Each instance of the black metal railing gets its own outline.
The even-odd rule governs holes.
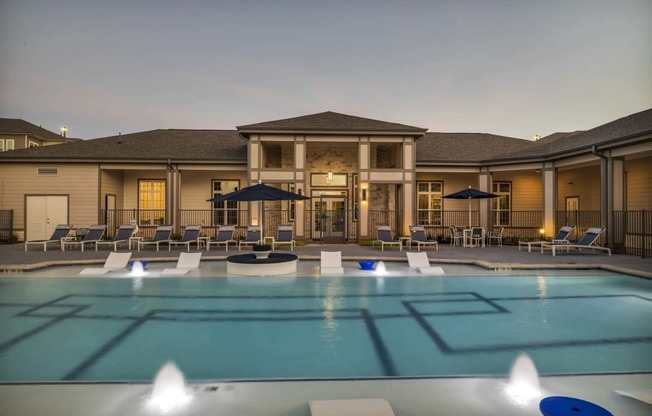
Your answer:
[[[520,240],[529,240],[541,238],[539,230],[543,227],[543,211],[491,211],[489,219],[489,228],[496,230],[504,226],[503,237],[503,241],[514,243]]]
[[[616,253],[623,253],[635,255],[645,258],[652,257],[652,211],[646,210],[638,211],[613,211],[613,229],[611,232],[611,245]]]
[[[381,225],[386,225],[391,226],[394,237],[396,238],[402,235],[402,213],[398,210],[394,211],[374,210],[369,210],[369,217],[367,235],[371,236],[374,240],[376,237],[376,226]]]
[[[102,209],[100,212],[100,221],[107,226],[107,236],[114,236],[120,225],[131,224],[134,219],[139,227],[138,235],[147,238],[153,237],[156,226],[166,224],[166,211],[155,209],[150,210],[138,209],[109,209],[111,210]]]
[[[0,241],[11,242],[14,234],[13,221],[13,208],[8,210],[0,210]]]
[[[577,241],[584,235],[589,228],[599,228],[603,227],[600,211],[584,211],[579,210],[575,211],[556,211],[556,220],[557,228],[564,226],[570,226],[575,227],[573,231],[569,236],[568,239],[572,241]],[[605,242],[605,236],[603,233],[600,237],[597,243],[601,245]]]

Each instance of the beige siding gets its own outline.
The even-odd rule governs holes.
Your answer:
[[[600,169],[599,165],[593,166],[561,171],[558,172],[557,183],[558,192],[557,205],[557,210],[565,210],[566,197],[579,197],[579,209],[585,211],[600,211],[600,181]]]
[[[241,188],[248,186],[246,179],[248,174],[244,171],[235,172],[221,171],[181,171],[181,198],[180,209],[211,209],[211,203],[207,201],[212,195],[212,180],[230,180],[239,181]]]
[[[539,211],[543,210],[543,197],[542,178],[541,174],[534,171],[504,172],[498,172],[493,174],[493,181],[498,182],[511,182],[512,202],[512,211]]]
[[[418,173],[416,182],[427,181],[443,181],[443,195],[451,194],[469,187],[478,188],[478,175],[474,173]],[[468,200],[447,199],[443,199],[443,209],[447,211],[468,211]],[[475,201],[472,205],[472,210],[477,210],[477,204]],[[418,193],[418,189],[414,191]]]
[[[17,232],[21,234],[24,229],[25,203],[25,195],[69,195],[69,221],[76,226],[85,227],[98,222],[98,170],[97,165],[87,164],[83,165],[51,164],[42,163],[38,164],[16,164],[3,162],[0,172],[0,209],[14,209],[14,225]],[[51,176],[37,176],[37,167],[58,168],[58,174]]]
[[[123,209],[124,197],[123,193],[124,191],[123,181],[124,183],[124,175],[123,171],[103,170],[101,174],[101,202],[102,208],[107,208],[104,206],[105,200],[104,195],[111,194],[116,196],[116,209]]]
[[[626,160],[625,165],[626,175],[626,210],[652,210],[652,157]]]

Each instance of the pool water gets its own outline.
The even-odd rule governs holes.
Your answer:
[[[529,353],[541,374],[652,372],[652,281],[621,275],[580,273],[564,276],[504,276],[307,278],[156,278],[139,280],[112,278],[0,278],[0,382],[97,381],[149,381],[168,360],[174,361],[189,380],[284,379],[505,375],[519,352]]]

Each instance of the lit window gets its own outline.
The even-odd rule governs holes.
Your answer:
[[[492,202],[494,214],[495,226],[505,226],[510,225],[511,197],[511,182],[493,182],[493,193],[499,196],[497,198],[493,198]]]
[[[238,225],[238,201],[226,201],[224,202],[213,202],[213,225]],[[213,180],[212,185],[212,194],[214,198],[237,190],[239,185],[239,181],[231,181]]]
[[[443,182],[417,182],[417,220],[419,225],[442,225],[442,208],[443,210],[442,198]]]
[[[164,224],[165,220],[165,180],[139,180],[139,199],[140,225],[157,225]]]

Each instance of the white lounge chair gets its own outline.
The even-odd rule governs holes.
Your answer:
[[[233,239],[234,229],[235,227],[232,225],[223,225],[218,228],[217,234],[214,240],[209,240],[206,245],[207,247],[207,251],[209,251],[212,244],[218,246],[224,244],[226,249],[225,251],[229,251],[228,250],[229,243],[234,243],[232,244],[237,245],[237,241]]]
[[[83,276],[100,276],[108,272],[122,269],[126,268],[131,257],[132,253],[130,252],[119,253],[117,252],[111,252],[102,268],[86,268],[82,270],[79,274]]]
[[[167,268],[162,271],[160,275],[163,276],[180,276],[184,275],[193,270],[196,270],[199,266],[201,259],[201,252],[195,253],[185,253],[181,252],[177,263],[176,268]]]
[[[104,245],[113,246],[113,250],[117,252],[117,245],[121,243],[129,243],[129,239],[133,236],[136,228],[134,225],[121,225],[118,230],[113,240],[98,241],[95,246],[97,252],[99,246]]]
[[[427,254],[424,252],[419,252],[415,253],[411,252],[406,252],[408,263],[410,268],[415,269],[421,273],[431,275],[441,275],[445,274],[444,270],[440,267],[436,267],[430,266],[429,260]]]
[[[335,400],[314,400],[309,402],[310,411],[312,416],[396,416],[386,399],[374,398],[372,399],[357,399]]]
[[[394,240],[393,233],[391,227],[386,225],[378,225],[376,227],[377,235],[377,239],[371,242],[373,247],[377,243],[381,243],[381,251],[384,251],[384,246],[386,245],[390,246],[395,245],[399,246],[400,251],[402,251],[402,245],[401,241]]]
[[[146,245],[156,245],[157,253],[160,249],[160,244],[165,243],[169,244],[171,238],[172,230],[172,226],[166,225],[158,225],[155,231],[154,237],[150,240],[146,240],[138,241],[138,252]]]
[[[246,234],[245,239],[238,242],[238,247],[240,251],[243,245],[257,245],[262,244],[262,230],[260,226],[247,226],[247,230]]]
[[[431,245],[435,247],[436,251],[438,251],[438,243],[436,240],[432,240],[428,239],[425,230],[424,226],[409,226],[411,241],[410,239],[409,245],[410,249],[413,243],[417,243],[417,248],[418,252],[423,244],[425,248],[426,247]]]
[[[168,246],[170,252],[173,245],[184,245],[187,247],[187,251],[190,251],[190,245],[194,243],[197,247],[199,249],[200,240],[199,240],[201,229],[201,225],[189,225],[185,227],[181,240],[170,240]]]
[[[69,240],[63,239],[61,245],[61,250],[65,252],[66,247],[73,248],[80,245],[82,253],[84,251],[85,245],[90,245],[97,244],[101,239],[103,237],[106,230],[106,225],[92,225],[89,229],[87,234],[83,239],[79,241],[75,240]]]
[[[68,235],[72,229],[72,225],[62,224],[58,224],[51,236],[48,240],[37,240],[25,241],[24,246],[26,252],[28,245],[33,244],[43,245],[43,250],[47,252],[47,245],[52,243],[56,244],[60,244]]]
[[[296,244],[293,238],[294,226],[292,225],[279,225],[276,237],[272,239],[272,250],[275,250],[276,245],[289,245],[292,251]]]
[[[589,228],[581,239],[577,243],[573,244],[549,243],[545,243],[541,245],[541,253],[543,253],[545,249],[551,249],[554,257],[556,254],[556,249],[565,249],[567,253],[571,248],[580,250],[585,249],[590,249],[594,252],[597,250],[606,251],[610,257],[611,256],[611,252],[610,248],[596,245],[597,238],[605,231],[601,228]]]
[[[343,274],[344,270],[342,266],[341,255],[341,251],[331,252],[321,251],[320,258],[320,274]]]
[[[575,227],[569,226],[562,226],[554,238],[550,242],[546,241],[518,241],[518,250],[521,251],[521,246],[527,246],[529,253],[533,246],[539,246],[550,243],[555,244],[569,244],[568,237]]]

